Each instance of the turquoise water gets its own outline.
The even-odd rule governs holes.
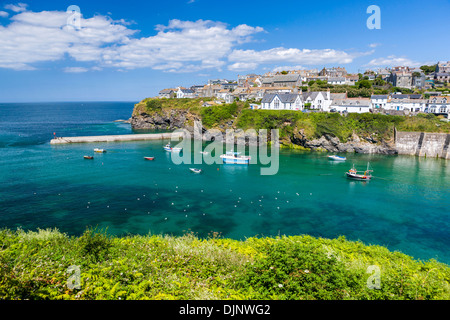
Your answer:
[[[254,236],[295,235],[304,234],[332,238],[342,235],[351,240],[360,240],[367,244],[377,244],[423,259],[434,258],[441,262],[450,263],[450,255],[447,249],[450,245],[448,200],[450,195],[450,162],[440,159],[426,159],[417,157],[349,154],[345,163],[327,160],[327,153],[306,152],[286,150],[280,151],[280,170],[274,176],[260,176],[260,165],[241,166],[233,165],[194,165],[204,170],[202,174],[191,174],[188,164],[174,165],[162,147],[167,141],[82,144],[51,146],[49,142],[54,131],[60,136],[133,133],[129,125],[112,121],[129,118],[134,103],[87,103],[83,105],[73,104],[10,105],[0,104],[0,227],[32,229],[55,227],[66,233],[76,235],[82,233],[87,226],[97,226],[117,235],[166,233],[178,235],[191,231],[202,237],[217,231],[223,236],[238,239]],[[343,174],[354,164],[362,170],[369,160],[375,176],[371,182],[349,181]],[[24,120],[17,112],[23,108],[34,112]],[[104,154],[93,154],[94,147],[106,148],[108,152]],[[144,161],[143,156],[155,156],[155,161]],[[84,160],[83,155],[94,155],[95,160]]]

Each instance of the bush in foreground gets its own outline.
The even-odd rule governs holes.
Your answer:
[[[300,236],[268,238],[252,238],[242,241],[214,237],[201,239],[191,234],[179,237],[149,235],[141,236],[115,237],[96,230],[89,229],[79,237],[70,237],[56,230],[18,231],[0,230],[0,299],[187,299],[352,299],[450,299],[450,267],[433,260],[422,262],[398,252],[392,252],[381,246],[367,246],[359,242],[348,241],[344,238],[328,239]],[[373,274],[367,273],[368,267],[374,265],[380,269],[380,289],[369,289],[367,284]]]

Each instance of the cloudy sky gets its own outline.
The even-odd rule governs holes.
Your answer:
[[[325,66],[342,66],[352,73],[371,68],[402,65],[418,66],[442,60],[450,60],[449,23],[450,0],[414,1],[373,1],[270,1],[236,0],[122,1],[24,1],[0,1],[0,102],[43,101],[82,101],[105,100],[137,101],[149,96],[153,96],[165,87],[186,86],[206,83],[208,79],[236,79],[238,74],[256,73],[261,74],[268,71],[296,68],[321,68]],[[366,9],[373,3],[380,8],[381,29],[369,29],[366,22],[371,15]]]

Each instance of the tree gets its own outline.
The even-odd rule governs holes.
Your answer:
[[[371,81],[370,81],[366,79],[362,80],[361,80],[357,82],[356,81],[356,86],[359,88],[365,88],[369,89],[373,86],[372,85]]]
[[[434,65],[429,65],[431,66],[425,65],[421,66],[420,69],[424,71],[425,74],[429,74],[435,71],[437,66],[436,64]]]

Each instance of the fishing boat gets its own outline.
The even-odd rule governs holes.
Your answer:
[[[340,161],[345,161],[346,159],[346,157],[342,157],[335,155],[331,155],[327,157],[331,160]]]
[[[251,157],[249,156],[244,156],[237,152],[230,151],[225,154],[220,155],[220,157],[223,161],[223,163],[228,164],[249,164],[251,159]]]
[[[351,179],[356,180],[366,181],[371,180],[372,177],[371,172],[373,172],[373,170],[369,169],[370,166],[368,162],[367,167],[368,168],[364,171],[357,171],[354,166],[347,172],[346,173],[347,178]]]
[[[106,153],[106,150],[104,149],[96,148],[95,147],[94,152],[101,153]]]
[[[95,158],[92,156],[84,156],[84,159],[89,159],[90,160]]]
[[[178,147],[173,147],[169,144],[171,143],[169,143],[163,147],[164,149],[165,150],[171,152],[178,152],[182,151],[182,148]]]
[[[144,157],[145,160],[154,160],[154,157]]]
[[[191,172],[196,173],[197,173],[197,174],[202,172],[202,170],[200,169],[193,168],[189,168]]]

